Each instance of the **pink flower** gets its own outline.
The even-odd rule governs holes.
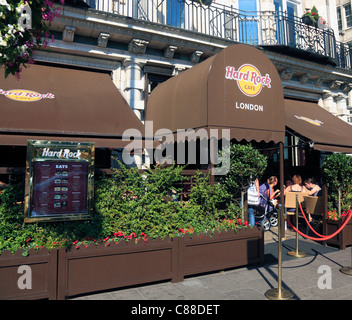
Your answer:
[[[54,3],[52,1],[48,0],[44,0],[44,5],[49,7],[52,8]]]

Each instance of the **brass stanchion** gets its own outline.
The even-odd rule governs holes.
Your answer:
[[[287,254],[293,257],[300,258],[302,258],[306,256],[307,255],[306,252],[299,251],[298,248],[298,232],[296,232],[296,250],[294,251],[289,251]],[[298,215],[299,205],[298,194],[296,194],[296,227],[298,230]]]
[[[282,288],[282,240],[281,236],[282,218],[281,210],[282,204],[278,205],[278,288],[274,288],[270,289],[265,292],[265,296],[270,300],[288,300],[293,298],[294,297],[294,293],[292,291],[285,289]]]
[[[342,273],[346,275],[352,276],[352,245],[351,248],[351,267],[346,266],[341,268],[340,271]]]

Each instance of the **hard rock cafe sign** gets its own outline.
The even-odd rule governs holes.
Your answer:
[[[271,79],[269,74],[262,76],[260,72],[257,67],[251,64],[244,64],[237,69],[232,66],[227,66],[225,72],[225,78],[227,79],[236,80],[238,87],[242,93],[249,97],[255,97],[261,92],[263,87],[271,88]]]
[[[38,101],[44,99],[54,99],[55,95],[51,93],[48,93],[42,94],[34,91],[22,89],[16,89],[6,90],[0,89],[0,94],[5,96],[6,98],[17,101],[22,102],[33,102]]]
[[[296,116],[294,117],[297,118],[297,119],[305,121],[311,124],[316,126],[320,126],[323,125],[323,122],[319,120],[316,119],[314,120],[307,117],[294,115]]]

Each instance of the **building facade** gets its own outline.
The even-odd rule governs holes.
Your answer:
[[[349,49],[352,45],[352,12],[351,8],[352,4],[352,1],[348,0],[337,0],[337,12],[338,30],[337,28],[338,36],[339,40],[343,43],[348,45]],[[348,104],[348,108],[352,108],[352,94],[350,91],[349,95]]]
[[[335,1],[263,0],[193,0],[78,0],[67,0],[62,9],[62,15],[52,23],[51,29],[56,41],[50,42],[47,48],[35,51],[35,59],[38,64],[60,67],[66,67],[107,73],[111,76],[111,80],[140,121],[144,123],[149,94],[159,84],[176,75],[217,54],[232,44],[241,43],[248,44],[260,49],[274,64],[280,76],[283,88],[284,97],[288,98],[317,103],[323,108],[347,122],[351,120],[348,98],[352,88],[352,57],[349,46],[338,39],[338,29],[339,21]],[[315,5],[327,24],[307,25],[300,17]],[[138,166],[148,165],[148,161],[142,158],[142,153],[136,152]]]
[[[245,43],[261,47],[276,66],[281,75],[285,96],[318,101],[321,106],[345,120],[349,121],[348,95],[351,89],[351,58],[349,47],[340,43],[337,36],[338,20],[335,1],[314,1],[320,15],[329,23],[325,26],[316,28],[303,24],[300,18],[304,12],[313,6],[313,1],[266,0],[259,1],[223,0],[214,1],[209,5],[203,5],[196,1],[162,0],[147,1],[143,0],[88,0],[88,3],[68,3],[64,6],[61,18],[55,20],[51,27],[56,40],[49,44],[49,48],[35,52],[36,61],[105,70],[111,72],[113,82],[123,95],[137,116],[143,121],[145,108],[148,95],[156,84],[189,68],[211,56],[233,43]]]

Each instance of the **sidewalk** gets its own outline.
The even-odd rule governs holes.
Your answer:
[[[259,267],[255,266],[244,267],[185,278],[183,282],[178,283],[164,282],[127,288],[73,298],[80,300],[213,300],[267,300],[264,293],[269,289],[278,287],[278,259],[277,228],[265,232],[265,260],[264,265]],[[319,243],[299,237],[299,250],[308,253],[305,258],[294,258],[287,255],[287,251],[295,251],[295,233],[287,229],[282,248],[282,287],[293,291],[295,300],[352,300],[352,276],[347,276],[339,271],[342,266],[351,266],[351,248],[342,251],[332,247],[326,247]],[[329,278],[331,282],[331,288],[321,289],[318,284],[329,286]],[[319,267],[324,268],[319,271]],[[331,269],[331,278],[329,276]]]

